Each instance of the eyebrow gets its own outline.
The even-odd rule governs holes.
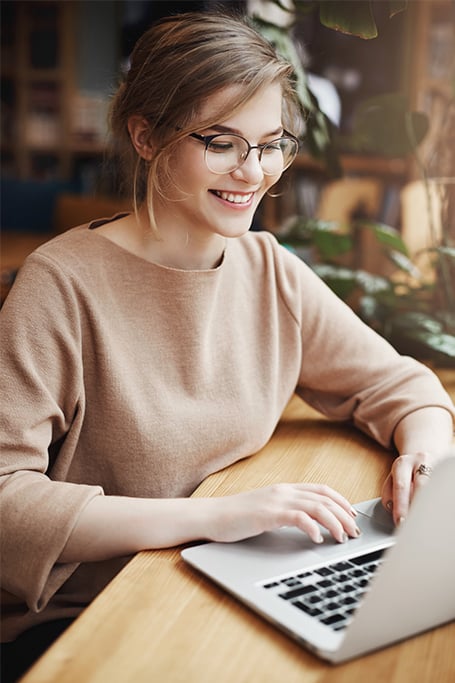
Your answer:
[[[238,129],[225,126],[221,125],[215,125],[210,127],[210,129],[220,133],[235,134],[239,135],[243,137],[243,133]],[[282,126],[281,126],[276,129],[267,133],[265,133],[261,136],[262,138],[275,136],[276,135],[282,135],[284,130]]]

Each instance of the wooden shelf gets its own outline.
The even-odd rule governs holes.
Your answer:
[[[452,35],[452,56],[455,39],[454,17],[455,9],[451,0],[426,0],[421,2],[409,3],[405,11],[405,19],[401,44],[402,57],[395,67],[401,70],[401,91],[408,96],[410,110],[425,112],[429,119],[430,129],[419,149],[420,156],[426,160],[434,149],[435,142],[441,139],[438,128],[444,125],[449,100],[454,98],[449,76],[448,47]],[[277,229],[289,215],[296,213],[312,215],[317,211],[318,191],[331,180],[324,165],[305,153],[301,153],[297,158],[291,168],[287,171],[278,191],[278,197],[273,199],[265,197],[260,217],[261,224],[268,229]],[[387,217],[392,216],[390,223],[399,225],[399,213],[388,208],[396,205],[397,192],[407,183],[422,176],[412,155],[407,158],[395,158],[345,152],[340,155],[340,164],[345,176],[360,178],[362,182],[369,178],[382,188],[386,203],[382,208]],[[381,63],[370,67],[381,69]],[[448,145],[453,144],[448,134]]]
[[[340,163],[342,168],[345,173],[358,173],[363,175],[398,176],[404,176],[408,170],[408,161],[401,158],[393,158],[347,153],[340,154]],[[294,162],[292,167],[294,171],[304,170],[324,173],[325,169],[323,163],[306,154],[300,154]]]
[[[104,147],[101,140],[92,141],[77,138],[76,118],[81,106],[81,98],[76,86],[76,40],[75,28],[80,7],[79,3],[65,0],[37,0],[30,2],[19,0],[13,2],[9,0],[3,17],[4,23],[2,32],[7,38],[3,51],[6,57],[5,68],[1,68],[3,117],[2,124],[2,149],[8,174],[20,180],[43,179],[43,163],[50,177],[60,180],[70,180],[80,156],[93,156],[96,162],[103,155]],[[48,45],[41,35],[36,45],[33,41],[41,30],[48,36],[51,44],[50,55],[46,55],[45,51]],[[46,156],[53,162],[46,168]],[[49,66],[42,66],[47,61]]]

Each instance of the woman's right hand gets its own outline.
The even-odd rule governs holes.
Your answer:
[[[350,538],[358,537],[360,533],[355,521],[356,512],[343,496],[328,486],[316,484],[296,483],[287,484],[284,483],[224,497],[204,499],[208,506],[210,518],[207,522],[208,539],[213,541],[230,542],[236,541],[285,526],[294,526],[302,530],[316,543],[324,542],[319,525],[327,529],[336,541],[343,542]]]
[[[115,557],[132,554],[141,550],[171,547],[195,540],[203,539],[226,542],[236,541],[284,526],[295,526],[305,532],[316,544],[323,541],[319,525],[327,529],[337,542],[344,542],[349,537],[356,537],[360,534],[355,522],[355,512],[345,498],[328,486],[313,484],[295,483],[291,484],[276,484],[242,493],[223,497],[158,499],[137,498],[98,495],[84,507],[58,559],[62,563],[100,561]]]

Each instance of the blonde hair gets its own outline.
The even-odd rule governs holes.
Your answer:
[[[294,90],[294,76],[292,66],[277,54],[272,46],[242,18],[223,14],[203,12],[190,12],[164,18],[147,30],[137,42],[131,56],[131,65],[111,104],[110,124],[116,152],[124,160],[124,169],[133,183],[135,209],[146,200],[152,229],[156,232],[152,202],[153,191],[164,194],[172,182],[169,166],[169,161],[179,141],[195,130],[209,128],[236,110],[265,85],[277,82],[281,85],[283,96],[283,126],[291,132],[298,133],[300,128],[300,109]],[[128,130],[128,122],[131,116],[140,116],[147,120],[149,127],[149,143],[153,150],[152,161],[145,161],[135,152]],[[224,88],[235,85],[227,108],[225,103],[222,111],[213,111],[210,119],[202,119],[199,112],[207,98]]]

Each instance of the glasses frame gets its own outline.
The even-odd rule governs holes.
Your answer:
[[[273,174],[267,174],[262,167],[262,155],[265,148],[283,139],[288,139],[296,143],[296,154],[286,166],[284,166],[281,172],[284,172],[294,161],[300,149],[300,143],[297,137],[285,130],[283,130],[283,135],[269,142],[256,145],[251,145],[247,139],[236,133],[218,133],[210,135],[203,135],[196,133],[189,134],[189,136],[205,144],[205,149],[204,154],[206,165],[210,171],[218,175],[223,175],[226,173],[231,173],[239,169],[245,162],[253,149],[259,149],[259,160],[262,169],[265,175],[275,175]],[[208,148],[212,141],[218,137],[224,137],[226,136],[233,137],[241,139],[248,145],[248,150],[245,156],[239,165],[228,171],[221,172],[213,171],[207,162],[207,154]]]

